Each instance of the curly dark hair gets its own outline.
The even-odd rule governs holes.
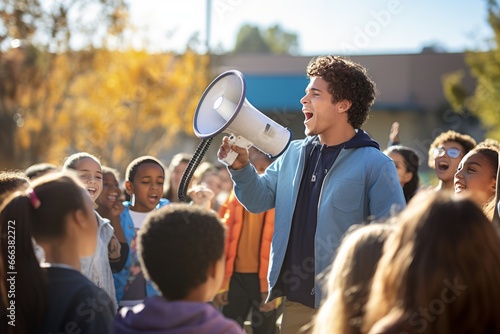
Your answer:
[[[20,189],[23,185],[29,186],[29,180],[27,176],[23,172],[16,170],[9,170],[7,171],[0,171],[0,200],[3,196]],[[1,199],[0,202],[1,205]]]
[[[368,77],[366,69],[360,65],[342,57],[334,56],[321,56],[312,59],[307,67],[307,74],[309,78],[314,77],[319,77],[328,82],[328,90],[332,97],[332,102],[336,103],[345,99],[351,102],[352,104],[348,112],[348,122],[356,129],[360,128],[365,122],[368,116],[368,113],[375,100],[376,91],[375,90],[375,83]]]
[[[151,279],[167,300],[180,300],[186,297],[191,290],[202,284],[207,280],[209,267],[223,257],[225,232],[224,227],[216,214],[203,208],[183,203],[177,203],[163,207],[149,215],[138,234],[138,246],[139,260],[145,276]]]
[[[457,132],[452,130],[447,131],[442,133],[436,137],[430,146],[428,153],[428,166],[431,168],[435,168],[435,159],[433,153],[434,149],[439,147],[443,145],[444,143],[449,142],[455,142],[461,145],[464,150],[463,154],[465,155],[475,147],[477,143],[475,139],[468,135]]]

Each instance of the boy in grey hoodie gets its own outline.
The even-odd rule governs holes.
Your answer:
[[[139,260],[144,273],[155,285],[162,295],[148,298],[143,303],[130,308],[122,308],[115,318],[115,333],[153,333],[157,334],[168,333],[184,334],[191,333],[245,333],[234,320],[227,319],[208,302],[212,300],[220,287],[224,276],[224,228],[216,214],[202,208],[185,204],[172,204],[164,207],[150,214],[138,234],[138,246]]]

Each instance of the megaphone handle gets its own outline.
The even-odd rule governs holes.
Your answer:
[[[239,136],[235,137],[233,135],[229,137],[229,146],[235,145],[239,147],[243,147],[247,149],[249,149],[252,145],[253,147],[253,143],[243,137]],[[219,161],[227,166],[231,166],[234,162],[239,154],[232,150],[230,150],[224,159],[218,159]]]

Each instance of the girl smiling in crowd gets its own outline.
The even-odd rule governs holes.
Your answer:
[[[115,290],[110,261],[115,261],[120,258],[120,244],[116,237],[114,237],[114,229],[106,218],[104,219],[96,212],[98,227],[98,238],[96,250],[92,257],[81,258],[81,271],[95,283],[99,287],[105,290],[113,300],[115,312],[117,309],[117,305],[115,295]],[[63,166],[63,170],[75,170],[80,180],[84,185],[93,202],[98,198],[103,188],[103,174],[101,164],[98,158],[86,152],[82,152],[71,155],[67,158]]]
[[[454,185],[456,194],[465,194],[470,195],[473,200],[483,209],[490,220],[493,218],[494,208],[494,201],[496,190],[496,181],[498,165],[498,152],[496,148],[492,146],[480,145],[464,156],[459,165],[454,178]]]

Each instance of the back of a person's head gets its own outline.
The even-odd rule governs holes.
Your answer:
[[[31,180],[33,180],[48,173],[58,171],[59,167],[53,164],[42,162],[44,163],[39,163],[29,166],[25,171],[26,176]]]
[[[391,224],[374,223],[367,225],[355,226],[349,230],[343,239],[332,267],[329,273],[326,287],[328,292],[326,300],[319,311],[315,321],[313,334],[326,333],[342,333],[346,334],[361,333],[361,328],[363,323],[364,309],[368,296],[372,279],[379,260],[382,255],[383,246],[387,238],[393,229]]]
[[[399,310],[406,318],[394,319],[397,323],[414,325],[418,332],[435,333],[471,333],[500,332],[500,305],[496,302],[500,297],[500,288],[497,283],[500,279],[500,239],[493,226],[473,200],[447,193],[430,191],[419,193],[397,219],[400,227],[389,237],[384,249],[384,254],[375,275],[367,309],[367,329],[389,314]],[[432,322],[419,312],[423,309],[431,311]]]
[[[46,281],[40,267],[33,248],[32,237],[38,242],[60,242],[66,231],[66,217],[72,212],[85,209],[82,186],[75,176],[69,174],[56,172],[42,176],[33,181],[30,188],[13,193],[6,201],[0,212],[0,280],[0,294],[5,304],[7,296],[6,275],[10,259],[13,231],[15,231],[15,250],[16,292],[15,296],[16,316],[16,329],[24,328],[28,334],[40,328],[47,299],[46,290]]]
[[[7,198],[13,191],[19,190],[28,186],[29,184],[29,180],[27,176],[22,172],[13,170],[11,171],[0,171],[0,207],[3,202],[5,198]]]
[[[196,206],[185,204],[170,204],[150,214],[138,234],[138,250],[140,262],[145,275],[151,279],[167,300],[182,300],[194,289],[207,281],[209,267],[222,258],[224,249],[224,228],[216,214]]]
[[[13,219],[17,217],[19,220],[19,226],[25,219],[30,222],[27,227],[31,226],[33,233],[36,238],[47,239],[58,237],[64,233],[64,223],[67,214],[80,209],[85,211],[85,206],[82,198],[81,183],[73,173],[55,172],[43,176],[33,181],[27,192],[23,190],[13,195],[9,202],[5,204],[2,215],[5,219]],[[33,198],[37,199],[41,204],[33,211]]]
[[[464,150],[463,155],[467,154],[470,151],[474,148],[477,144],[476,140],[469,135],[460,133],[452,130],[447,130],[449,131],[444,132],[437,136],[431,144],[429,148],[428,155],[429,156],[428,163],[428,167],[435,168],[434,164],[435,160],[433,152],[437,148],[438,148],[447,142],[455,142],[461,145]]]

